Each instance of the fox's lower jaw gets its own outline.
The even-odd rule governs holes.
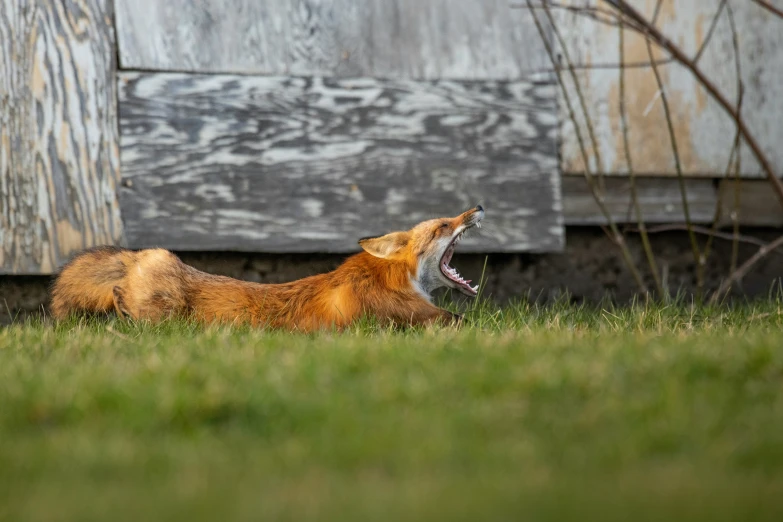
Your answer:
[[[465,280],[454,267],[449,265],[454,253],[456,246],[463,237],[467,231],[474,227],[480,227],[484,212],[483,208],[479,206],[469,215],[463,226],[458,229],[457,232],[448,244],[439,261],[439,271],[446,280],[448,286],[459,290],[466,295],[473,297],[478,296],[479,285],[471,286],[471,280]]]
[[[452,239],[441,258],[439,265],[441,274],[449,281],[451,286],[456,288],[466,295],[473,297],[478,294],[479,285],[471,286],[471,280],[465,280],[453,266],[452,268],[449,264],[452,258],[456,246],[463,236],[467,228]]]

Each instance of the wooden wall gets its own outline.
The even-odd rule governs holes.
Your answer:
[[[739,79],[743,87],[742,116],[776,170],[783,174],[783,129],[779,116],[783,108],[783,20],[753,2],[726,2],[722,0],[688,1],[662,0],[655,26],[697,63],[704,73],[729,100],[738,101]],[[687,178],[687,198],[694,223],[712,223],[716,216],[720,226],[729,226],[735,218],[745,226],[780,226],[783,221],[783,210],[745,143],[739,149],[739,186],[726,177],[735,137],[735,123],[694,78],[691,72],[652,46],[669,105],[682,171]],[[625,154],[620,114],[620,43],[618,27],[566,9],[553,9],[553,16],[567,48],[557,48],[565,67],[564,53],[570,57],[597,140],[601,164],[593,149],[571,74],[563,75],[586,145],[591,171],[606,175],[604,197],[616,222],[636,222],[631,206],[628,162]],[[650,223],[677,222],[684,219],[676,167],[662,101],[643,36],[625,28],[623,51],[629,147],[635,175],[642,177],[639,187],[643,218]],[[562,140],[560,169],[563,175],[564,222],[574,225],[605,224],[583,179],[585,167],[573,123],[568,115],[564,96],[558,90]],[[630,4],[651,21],[658,1],[628,0]],[[610,8],[599,1],[567,0],[561,6]],[[740,52],[735,53],[730,16],[732,15]]]
[[[123,172],[122,207],[129,243],[141,247],[163,245],[182,250],[309,251],[348,252],[358,250],[357,238],[406,228],[437,215],[454,215],[481,202],[492,216],[489,234],[465,240],[464,249],[484,251],[553,251],[563,246],[555,141],[556,126],[555,86],[549,81],[428,81],[272,76],[203,75],[176,73],[123,73],[120,78],[120,116]]]
[[[488,209],[486,233],[465,243],[465,250],[488,252],[542,252],[562,249],[565,226],[606,224],[583,180],[584,165],[542,42],[528,10],[513,8],[507,0],[157,0],[0,0],[0,273],[51,273],[78,249],[95,245],[161,246],[181,250],[235,250],[269,252],[352,252],[359,237],[405,227],[433,215],[452,215],[480,202]],[[732,122],[682,68],[657,53],[680,147],[691,216],[696,223],[729,225],[737,215],[744,225],[783,226],[783,212],[746,148],[741,149],[743,181],[738,191],[724,175],[734,135]],[[606,175],[602,183],[605,202],[615,222],[635,222],[619,120],[618,29],[556,8],[556,21],[575,65],[604,162],[591,166]],[[631,146],[644,219],[651,223],[682,222],[683,210],[660,99],[643,40],[628,30],[624,47]],[[731,2],[740,38],[741,77],[745,87],[743,115],[777,170],[783,170],[781,111],[783,23],[752,2]],[[680,2],[663,0],[658,26],[691,56],[705,46],[699,63],[730,99],[737,95],[733,46],[723,0]],[[656,2],[633,0],[632,4],[649,16]],[[724,10],[712,31],[713,13]],[[565,0],[565,4],[584,5],[583,0]]]
[[[119,158],[117,135],[117,109],[111,0],[74,0],[67,2],[40,0],[0,0],[0,273],[51,273],[74,252],[86,247],[122,242],[122,225],[118,200]]]
[[[735,60],[739,60],[743,87],[743,115],[758,141],[779,172],[783,172],[783,127],[780,123],[783,103],[783,21],[753,2],[730,2],[739,41],[739,55],[735,57],[728,11],[723,0],[662,0],[657,27],[689,56],[694,58],[704,46],[698,65],[729,100],[737,100],[738,88]],[[610,175],[626,176],[628,172],[621,133],[619,95],[619,28],[562,10],[556,10],[557,23],[564,36],[568,53],[577,69],[577,74],[598,139],[603,165],[595,165],[595,156],[591,153],[592,167]],[[654,50],[655,61],[660,61],[659,70],[668,98],[683,171],[690,177],[714,178],[725,173],[735,135],[735,123],[698,83],[690,71]],[[660,94],[650,63],[645,38],[626,28],[624,42],[625,75],[626,105],[630,146],[635,173],[659,176],[676,176],[675,165]],[[561,100],[562,138],[562,168],[565,173],[583,174],[584,166],[572,124]],[[741,151],[741,172],[744,177],[763,178],[757,162],[744,144]],[[648,20],[652,18],[657,1],[629,0]],[[576,100],[573,84],[568,80],[571,97]],[[569,0],[570,5],[584,5],[583,0]],[[712,21],[718,12],[717,24],[711,31]]]
[[[124,72],[119,76],[122,177],[121,200],[129,244],[136,247],[159,245],[185,250],[244,250],[277,252],[358,251],[357,238],[407,227],[429,217],[456,214],[481,202],[492,220],[487,233],[465,242],[466,251],[532,252],[561,250],[564,238],[557,159],[556,89],[551,76],[532,73],[546,66],[544,48],[530,20],[503,0],[238,0],[229,4],[219,0],[117,0],[120,65],[145,72]]]
[[[510,8],[508,0],[233,0],[227,3],[222,0],[116,0],[120,60],[123,68],[144,70],[340,77],[372,77],[394,79],[458,79],[462,80],[519,79],[522,75],[548,67],[548,60],[531,18],[523,12]]]

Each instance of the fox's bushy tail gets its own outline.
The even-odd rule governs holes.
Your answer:
[[[121,284],[134,260],[135,252],[117,247],[104,246],[87,250],[79,254],[62,269],[55,279],[51,293],[50,311],[55,319],[63,319],[74,313],[93,312],[108,312],[115,309],[114,288]]]

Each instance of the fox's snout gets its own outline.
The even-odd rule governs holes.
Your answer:
[[[469,210],[462,214],[463,222],[464,225],[469,227],[474,225],[483,219],[485,212],[483,206],[479,204],[475,207]]]

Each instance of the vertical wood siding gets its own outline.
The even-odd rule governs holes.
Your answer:
[[[66,2],[39,0],[0,0],[0,165],[0,273],[51,273],[75,251],[89,246],[119,243],[123,237],[117,193],[119,170],[116,113],[116,85],[114,81],[114,55],[111,2],[107,0],[73,0]]]

